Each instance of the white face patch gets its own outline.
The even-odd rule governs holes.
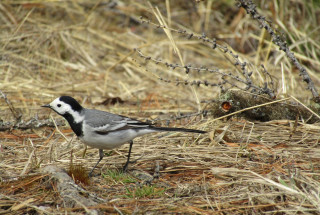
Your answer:
[[[58,114],[63,115],[66,113],[71,111],[71,107],[70,105],[63,102],[58,99],[60,98],[58,98],[56,99],[50,103],[50,108],[57,112]]]
[[[59,98],[56,99],[50,103],[50,108],[54,110],[56,112],[61,115],[68,113],[73,116],[74,122],[78,123],[84,120],[84,116],[80,115],[80,113],[76,111],[74,111],[70,105],[62,101],[61,102]]]

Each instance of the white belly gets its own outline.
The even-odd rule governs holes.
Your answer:
[[[87,145],[94,148],[103,149],[113,149],[119,147],[125,143],[128,142],[136,137],[149,133],[156,132],[153,130],[143,130],[137,131],[132,129],[126,130],[121,130],[114,132],[110,132],[107,134],[101,135],[94,132],[91,127],[88,126],[84,124],[83,127],[83,137],[80,137],[80,141],[81,140]]]

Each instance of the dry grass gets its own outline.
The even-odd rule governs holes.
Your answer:
[[[88,149],[83,158],[84,146],[74,136],[68,125],[64,126],[22,130],[16,129],[0,132],[0,214],[50,214],[65,213],[74,214],[83,213],[91,209],[98,209],[105,213],[142,214],[146,213],[215,214],[320,214],[320,165],[319,136],[320,126],[285,120],[279,120],[263,123],[234,118],[229,120],[218,121],[209,116],[196,116],[178,120],[171,120],[180,114],[195,113],[207,106],[200,101],[210,100],[219,95],[219,89],[202,87],[177,86],[159,81],[160,75],[172,79],[199,78],[211,80],[216,78],[209,74],[186,75],[159,65],[144,62],[132,49],[139,48],[146,54],[173,63],[233,69],[233,65],[227,62],[224,55],[206,47],[198,40],[188,40],[175,34],[138,22],[141,14],[156,22],[163,16],[167,25],[177,29],[182,28],[199,33],[205,31],[209,37],[216,37],[227,43],[243,58],[255,65],[263,64],[278,82],[276,94],[279,98],[291,95],[308,104],[311,94],[299,78],[298,73],[282,53],[271,43],[269,39],[243,11],[237,9],[232,1],[220,1],[225,3],[202,1],[197,4],[191,1],[169,1],[164,2],[152,1],[152,5],[159,7],[158,19],[145,1],[122,1],[116,8],[106,1],[20,1],[5,0],[0,3],[1,43],[0,91],[4,92],[17,113],[26,121],[37,115],[39,119],[49,119],[49,112],[39,107],[64,93],[82,101],[82,105],[142,119],[152,119],[163,125],[170,120],[170,125],[207,130],[209,135],[195,135],[174,133],[149,135],[136,139],[133,149],[133,158],[141,158],[128,168],[153,175],[158,162],[160,177],[152,182],[152,186],[143,185],[144,180],[130,172],[132,179],[113,178],[109,170],[120,169],[126,159],[127,145],[106,156],[99,166],[102,173],[107,175],[93,177],[88,185],[82,185],[83,189],[105,200],[94,207],[65,207],[53,181],[40,171],[43,167],[52,164],[69,169],[71,155],[73,163],[81,164],[89,170],[98,159],[97,149]],[[291,41],[291,47],[297,57],[307,68],[315,83],[319,83],[319,51],[318,23],[319,9],[317,4],[300,1],[282,1],[279,5],[275,0],[260,5],[263,13],[277,24]],[[1,115],[0,122],[14,122],[15,118],[9,105],[1,97],[0,102]],[[125,102],[113,105],[100,105],[105,99],[119,97]],[[257,73],[256,78],[263,83],[264,78]],[[52,113],[53,121],[61,118]]]

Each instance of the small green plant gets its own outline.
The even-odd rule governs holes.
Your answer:
[[[137,181],[134,178],[129,175],[118,170],[110,170],[108,169],[105,174],[102,174],[102,175],[104,178],[117,184],[118,183],[120,182],[125,183],[134,183]]]
[[[136,189],[130,189],[126,187],[126,190],[127,194],[125,196],[128,198],[137,198],[154,197],[159,197],[163,195],[165,191],[165,189],[163,188],[158,188],[152,185],[153,186],[143,185],[145,186],[134,188]]]

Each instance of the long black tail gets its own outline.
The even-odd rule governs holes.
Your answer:
[[[206,131],[199,130],[193,129],[179,128],[169,127],[151,127],[154,129],[160,131],[170,131],[185,132],[199,133],[203,134],[208,132]]]

